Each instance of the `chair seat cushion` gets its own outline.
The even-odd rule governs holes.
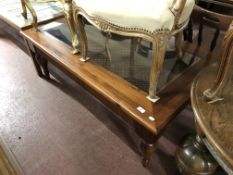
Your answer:
[[[172,5],[174,0],[74,0],[77,6],[83,9],[89,16],[96,17],[103,19],[113,24],[121,27],[132,28],[137,28],[147,30],[152,32],[159,29],[164,29],[171,30],[174,24],[174,20],[175,18],[173,13],[169,9]],[[193,8],[194,4],[194,0],[187,0],[186,4],[180,19],[179,23],[185,22],[189,17]]]

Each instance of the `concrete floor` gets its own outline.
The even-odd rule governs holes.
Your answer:
[[[96,99],[76,83],[71,80],[58,70],[50,65],[51,72],[57,78],[49,82],[37,76],[32,63],[31,59],[0,31],[0,134],[7,143],[19,162],[26,175],[130,175],[147,175],[151,174],[162,175],[178,175],[174,159],[174,154],[176,146],[182,137],[188,133],[194,131],[193,112],[188,105],[171,123],[159,141],[157,150],[153,155],[149,169],[142,167],[140,154],[138,147],[140,140],[131,128],[110,111]]]

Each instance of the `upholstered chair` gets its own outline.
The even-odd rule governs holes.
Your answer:
[[[166,44],[169,38],[174,35],[177,35],[180,41],[181,32],[189,21],[189,17],[195,4],[195,0],[143,0],[145,1],[137,0],[87,0],[73,0],[74,4],[74,17],[77,24],[80,35],[80,38],[83,44],[81,50],[82,56],[81,60],[84,61],[88,60],[87,55],[88,45],[84,27],[83,17],[90,23],[102,31],[112,33],[114,33],[126,36],[137,37],[145,39],[153,43],[152,52],[152,60],[150,73],[149,94],[147,98],[153,102],[156,102],[159,98],[156,92],[158,79],[164,60]],[[182,53],[179,47],[178,53]]]

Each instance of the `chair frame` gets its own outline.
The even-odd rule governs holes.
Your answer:
[[[220,62],[217,73],[216,79],[214,83],[208,89],[203,92],[203,95],[207,98],[205,99],[211,103],[221,100],[223,100],[222,96],[222,92],[227,83],[231,76],[232,71],[233,57],[233,21],[232,21],[226,34],[225,35],[222,47],[220,58]]]
[[[232,122],[231,116],[233,111],[229,109],[232,104],[232,93],[227,93],[232,90],[232,82],[228,80],[232,77],[233,49],[233,19],[226,33],[223,40],[218,64],[214,63],[203,72],[202,70],[196,77],[192,84],[191,91],[191,103],[195,116],[195,120],[196,135],[186,137],[176,151],[175,156],[177,167],[180,173],[185,175],[188,174],[205,174],[214,175],[219,164],[227,174],[232,174],[233,161],[232,154],[232,140],[228,138],[231,137],[232,130],[228,129],[232,127],[226,124]],[[204,96],[207,98],[202,98],[202,91]],[[221,130],[224,128],[229,128],[224,131]],[[219,134],[216,133],[218,132],[222,135],[218,138]],[[204,87],[209,89],[203,91]],[[225,102],[218,102],[221,100],[225,100]],[[211,81],[204,81],[209,78]],[[222,141],[226,143],[221,144]],[[212,16],[212,13],[208,14]],[[214,104],[208,104],[210,103],[216,103]],[[216,118],[222,118],[221,120]],[[224,18],[219,21],[223,20]]]
[[[72,43],[73,50],[72,53],[75,54],[79,53],[79,43],[76,31],[74,22],[73,13],[72,0],[37,0],[37,1],[42,3],[55,2],[61,2],[63,6],[63,10],[64,14],[65,17],[71,33]],[[33,22],[32,20],[32,25],[34,26],[37,31],[38,29],[38,21],[36,13],[34,9],[29,0],[21,0],[22,10],[22,15],[26,20],[27,18],[27,9],[28,9],[32,16]]]
[[[109,33],[114,33],[125,36],[136,37],[142,38],[148,41],[152,42],[152,64],[150,72],[149,89],[149,94],[147,97],[150,101],[155,102],[159,100],[159,98],[157,95],[157,85],[159,76],[164,60],[165,53],[165,49],[168,39],[175,34],[176,38],[176,44],[177,54],[179,58],[183,55],[181,46],[182,36],[181,32],[187,24],[188,20],[179,25],[180,17],[183,11],[186,1],[187,0],[174,0],[172,6],[170,10],[173,14],[175,18],[174,26],[173,26],[172,30],[166,29],[160,29],[153,31],[153,32],[138,28],[127,28],[115,25],[107,21],[97,17],[89,16],[82,8],[78,7],[78,4],[73,3],[74,13],[74,21],[78,28],[78,31],[80,35],[80,39],[83,44],[82,45],[81,52],[82,56],[81,61],[86,61],[90,58],[87,57],[88,46],[87,39],[84,27],[83,17],[90,23],[96,27],[100,30]]]

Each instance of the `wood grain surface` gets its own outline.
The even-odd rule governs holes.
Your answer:
[[[62,70],[68,74],[82,85],[89,91],[91,92],[114,111],[127,120],[129,119],[138,123],[146,128],[151,132],[157,135],[165,128],[169,122],[183,107],[189,99],[190,84],[197,72],[200,68],[202,63],[195,64],[181,76],[167,85],[164,89],[159,92],[160,99],[159,102],[155,103],[150,102],[146,97],[147,93],[139,89],[126,81],[100,66],[90,61],[83,63],[80,59],[80,55],[72,55],[69,47],[65,45],[60,41],[42,32],[36,32],[32,29],[28,29],[21,32],[22,36],[32,43],[46,54],[47,54],[49,61],[54,63]],[[137,109],[139,106],[145,109],[145,113],[141,113]],[[149,120],[149,116],[155,117],[154,121]],[[184,84],[184,86],[180,86],[180,84]]]
[[[192,103],[196,119],[202,130],[210,143],[215,149],[222,157],[226,164],[229,164],[232,169],[233,167],[233,136],[232,138],[233,132],[233,120],[232,116],[233,110],[232,106],[233,104],[233,100],[232,81],[230,81],[226,87],[223,92],[223,96],[224,100],[223,101],[219,101],[215,103],[207,103],[203,95],[203,91],[207,89],[208,87],[215,79],[217,71],[217,66],[213,65],[204,71],[195,79],[192,90]]]

